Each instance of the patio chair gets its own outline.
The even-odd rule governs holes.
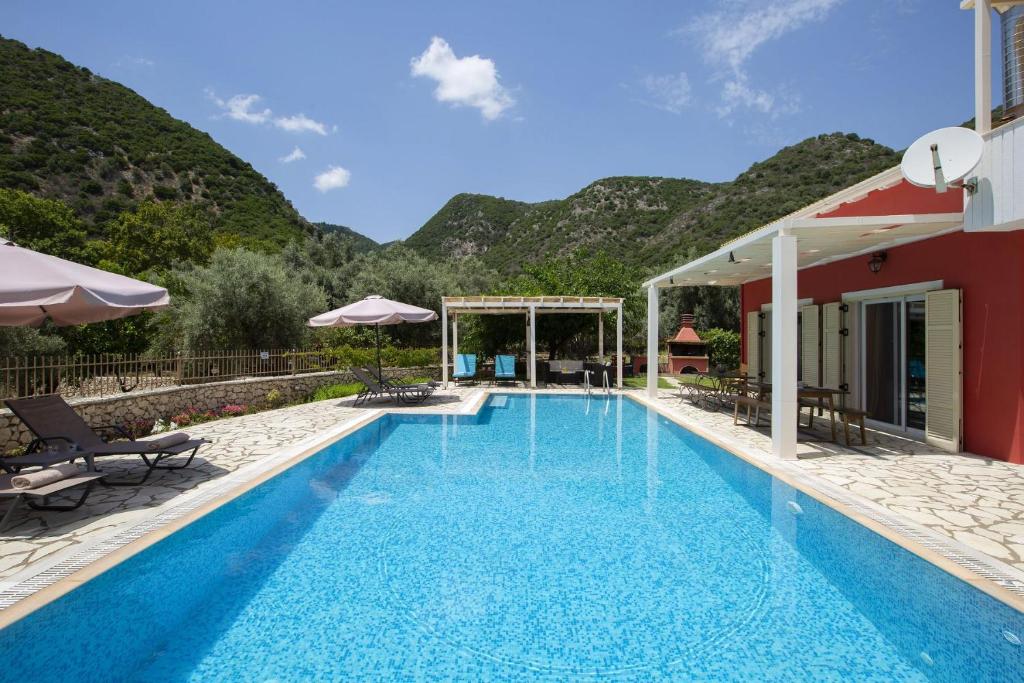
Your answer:
[[[34,398],[10,399],[3,402],[36,437],[26,449],[26,455],[12,458],[0,458],[0,467],[7,471],[13,471],[32,464],[32,458],[39,459],[39,450],[55,441],[66,443],[67,450],[72,452],[81,451],[75,457],[86,459],[92,470],[92,459],[96,457],[138,455],[147,467],[145,474],[138,480],[105,481],[109,485],[139,485],[145,482],[155,469],[176,470],[189,467],[202,444],[210,443],[205,439],[191,439],[186,434],[178,433],[147,440],[136,440],[121,427],[116,425],[90,427],[60,395],[49,395]],[[101,434],[113,432],[127,441],[108,442]],[[186,462],[177,464],[163,464],[170,457],[186,455]]]
[[[59,472],[47,481],[43,481],[25,488],[16,486],[14,480],[19,474],[8,474],[0,476],[0,498],[14,498],[0,521],[0,531],[6,529],[9,521],[19,504],[23,501],[32,509],[42,511],[71,511],[80,507],[89,496],[96,481],[106,476],[100,472],[79,470],[69,463],[66,456],[64,463],[75,470]],[[48,500],[50,496],[84,485],[85,488],[78,500],[68,504],[51,504]],[[59,465],[56,469],[48,467],[33,473],[33,475],[45,474],[50,470],[58,470]]]
[[[501,382],[515,382],[516,377],[515,366],[515,356],[509,355],[495,355],[494,374],[493,379],[494,383]]]
[[[477,371],[477,358],[475,354],[457,354],[455,361],[455,371],[452,376],[454,382],[475,380]]]
[[[419,403],[429,397],[434,391],[434,387],[428,384],[410,385],[399,385],[383,384],[362,368],[352,367],[351,370],[356,379],[364,385],[364,389],[356,396],[355,405],[359,405],[373,398],[384,396],[388,396],[397,403]]]

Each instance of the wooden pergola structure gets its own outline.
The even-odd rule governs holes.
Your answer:
[[[623,365],[623,298],[608,297],[538,296],[531,297],[513,296],[442,297],[442,381],[446,387],[449,379],[448,337],[449,317],[452,324],[452,341],[453,359],[458,353],[458,317],[465,314],[480,315],[505,315],[520,314],[525,316],[526,339],[529,350],[529,358],[527,370],[530,388],[536,388],[536,315],[576,313],[598,313],[599,329],[598,356],[604,357],[603,313],[616,312],[616,383],[618,388],[622,389]]]

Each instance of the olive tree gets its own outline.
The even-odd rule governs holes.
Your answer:
[[[160,347],[164,350],[184,350],[240,348],[259,349],[300,347],[308,339],[307,318],[326,310],[327,298],[321,288],[305,280],[287,267],[280,256],[239,249],[221,249],[214,253],[208,265],[178,267],[168,275],[167,283],[172,291],[172,307],[160,316],[158,323]]]

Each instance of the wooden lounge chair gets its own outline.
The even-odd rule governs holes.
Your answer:
[[[11,517],[19,504],[23,501],[32,509],[43,511],[69,511],[77,509],[85,502],[97,480],[105,476],[103,472],[83,471],[79,474],[73,475],[52,483],[32,488],[15,488],[11,481],[17,474],[8,474],[0,476],[0,497],[14,498],[0,522],[0,531],[6,528]],[[72,503],[64,504],[49,504],[48,497],[82,485],[86,486],[78,500]]]
[[[515,368],[515,357],[511,355],[495,355],[494,374],[493,379],[494,383],[501,382],[515,382],[516,377]]]
[[[106,481],[107,485],[138,485],[144,483],[155,469],[175,470],[189,467],[201,445],[210,442],[204,439],[187,439],[171,444],[161,444],[169,435],[147,440],[136,440],[118,425],[90,427],[78,413],[57,394],[32,398],[6,400],[5,404],[37,438],[26,449],[27,455],[13,458],[0,458],[0,467],[6,470],[27,465],[28,461],[21,459],[36,455],[43,446],[57,441],[65,443],[70,451],[83,451],[79,456],[90,462],[93,457],[138,455],[147,467],[145,474],[138,480]],[[172,465],[163,462],[174,456],[187,456],[186,462]],[[109,442],[102,437],[103,433],[114,433],[127,440]]]
[[[460,381],[468,381],[476,379],[477,366],[477,358],[475,354],[458,354],[455,359],[455,371],[452,376],[453,380],[457,383]]]
[[[356,396],[355,405],[364,403],[373,398],[387,396],[398,403],[419,403],[429,397],[434,391],[434,386],[430,384],[400,385],[383,384],[362,368],[352,367],[351,370],[356,379],[364,385],[364,389]]]

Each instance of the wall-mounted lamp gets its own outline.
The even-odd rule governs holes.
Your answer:
[[[872,253],[870,260],[868,262],[868,266],[870,271],[875,274],[879,273],[887,259],[887,252],[882,251]]]

